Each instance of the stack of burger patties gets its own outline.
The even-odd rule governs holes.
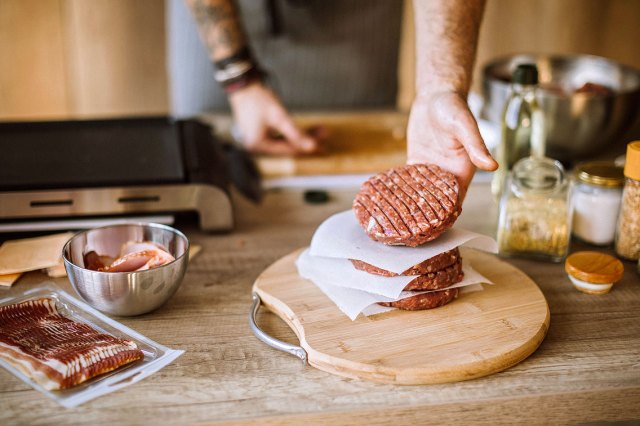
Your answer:
[[[353,210],[359,223],[370,238],[382,244],[400,246],[416,247],[437,239],[443,232],[452,227],[461,212],[460,188],[455,176],[435,165],[429,164],[414,164],[391,169],[370,178],[362,186],[353,203]],[[380,305],[407,310],[418,310],[431,309],[447,304],[458,296],[458,288],[448,288],[463,280],[462,260],[457,247],[426,260],[398,274],[358,260],[351,260],[354,267],[371,274],[390,277],[399,275],[416,276],[403,290],[419,293],[414,296],[391,302],[379,302]]]

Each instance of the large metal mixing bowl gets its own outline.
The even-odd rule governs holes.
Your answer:
[[[110,314],[123,316],[138,315],[149,312],[159,307],[172,297],[181,284],[187,267],[189,243],[187,237],[182,233],[168,226],[156,224],[140,224],[136,223],[106,226],[78,233],[68,241],[63,249],[63,257],[68,276],[74,289],[85,301],[97,309]],[[84,255],[91,251],[114,258],[118,257],[124,243],[148,241],[162,245],[175,257],[175,261],[156,268],[134,272],[100,272],[85,268]]]
[[[535,63],[538,67],[540,84],[539,100],[545,116],[545,129],[547,137],[547,155],[563,161],[570,161],[600,153],[618,143],[625,142],[619,140],[638,117],[640,109],[640,71],[601,57],[585,55],[566,56],[554,55],[514,55],[495,60],[486,65],[483,70],[483,93],[485,100],[481,116],[495,123],[500,123],[505,103],[510,93],[510,76],[517,65],[524,63]],[[607,94],[575,93],[586,83],[593,83],[611,88],[612,92]]]

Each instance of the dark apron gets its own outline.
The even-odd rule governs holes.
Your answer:
[[[296,110],[376,109],[395,107],[397,87],[397,71],[403,2],[398,0],[241,0],[237,2],[254,54],[264,69],[271,75],[270,82],[289,108]],[[213,78],[213,69],[204,46],[199,38],[194,21],[183,0],[167,0],[168,52],[172,110],[176,116],[188,116],[208,111],[229,109],[226,97]]]

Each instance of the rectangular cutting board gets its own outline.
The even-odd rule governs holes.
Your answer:
[[[484,376],[501,371],[522,361],[534,352],[545,337],[550,320],[548,304],[538,286],[520,270],[493,255],[461,247],[462,257],[474,268],[495,284],[491,285],[483,284],[483,291],[464,293],[451,303],[437,309],[422,311],[393,311],[368,317],[360,316],[353,322],[316,286],[298,275],[294,261],[302,250],[289,254],[268,267],[256,280],[253,289],[266,307],[287,322],[299,338],[300,346],[306,351],[309,365],[333,374],[379,382],[412,385],[460,381]]]
[[[268,178],[309,175],[326,175],[371,173],[406,164],[406,131],[407,115],[396,112],[342,112],[344,113],[306,114],[297,117],[296,124],[303,130],[319,124],[327,128],[328,134],[323,142],[324,154],[301,156],[273,156],[263,155],[255,156],[258,166],[263,176]]]

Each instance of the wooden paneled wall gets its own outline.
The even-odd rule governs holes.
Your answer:
[[[60,0],[41,1],[37,0],[1,0],[0,5],[0,118],[4,119],[37,117],[62,117],[68,114],[69,104],[65,70],[66,66],[63,37]]]
[[[19,119],[72,118],[121,115],[146,115],[166,112],[168,108],[165,39],[164,0],[0,0],[0,120]],[[640,68],[640,0],[488,0],[479,46],[473,89],[480,90],[480,67],[493,57],[515,52],[574,52],[601,55]],[[414,92],[414,59],[412,11],[406,8],[400,68],[400,89],[398,104],[401,109],[408,109]]]
[[[167,112],[168,98],[165,49],[164,0],[0,0],[0,120],[19,119],[78,118],[123,115],[146,115]]]
[[[571,53],[582,53],[604,56],[640,69],[640,48],[638,44],[640,37],[640,1],[635,0],[488,0],[485,16],[482,27],[477,60],[475,78],[477,84],[480,80],[480,66],[495,57],[516,52]]]
[[[640,69],[640,1],[636,0],[488,0],[481,29],[472,89],[481,92],[481,70],[483,65],[497,57],[514,53],[582,53],[604,56]],[[405,25],[401,52],[400,71],[400,89],[398,104],[401,109],[408,109],[413,98],[415,74],[414,30],[411,25]],[[405,22],[409,24],[413,17],[411,9],[411,0],[405,0]]]

